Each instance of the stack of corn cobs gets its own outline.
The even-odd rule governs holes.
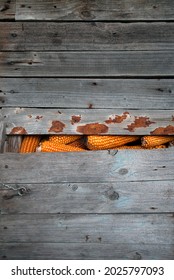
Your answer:
[[[88,136],[70,135],[52,135],[47,138],[38,136],[24,136],[20,149],[20,153],[45,152],[73,152],[94,150],[121,149],[159,149],[166,148],[170,146],[174,145],[174,136],[142,136],[144,137],[136,136],[112,136],[92,135]]]

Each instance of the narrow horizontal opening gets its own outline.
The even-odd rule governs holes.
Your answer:
[[[155,150],[174,147],[174,136],[168,136],[164,135],[156,136],[146,135],[144,136],[126,135],[78,135],[8,135],[5,140],[3,149],[3,153],[8,153],[8,152],[25,154],[23,153],[62,152],[83,152],[101,150],[122,150],[127,149],[132,150],[157,149]]]

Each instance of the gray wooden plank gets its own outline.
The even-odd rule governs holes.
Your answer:
[[[172,212],[174,203],[174,190],[173,181],[147,181],[143,182],[95,183],[75,183],[59,184],[61,183],[53,184],[25,184],[25,187],[29,190],[28,195],[21,197],[14,196],[10,200],[5,198],[11,196],[15,193],[13,190],[1,189],[0,185],[0,199],[1,203],[0,210],[1,214],[24,214],[47,213],[53,214],[60,213],[147,213]],[[24,185],[17,185],[22,187]]]
[[[66,51],[81,50],[114,50],[153,50],[174,49],[174,22],[169,22],[147,23],[142,22],[136,23],[118,23],[98,22],[94,23],[86,22],[77,23],[47,22],[0,22],[0,47],[1,51],[58,51],[62,50]]]
[[[16,0],[0,0],[0,20],[14,20],[15,18],[16,2]]]
[[[149,77],[174,76],[174,59],[173,61],[174,51],[170,49],[170,51],[106,51],[71,52],[64,51],[66,52],[0,52],[0,72],[1,77],[75,77],[142,77],[147,76]]]
[[[8,153],[0,155],[0,159],[1,181],[4,183],[46,183],[64,183],[78,183],[82,182],[95,183],[113,182],[124,181],[141,181],[170,180],[174,180],[173,164],[174,158],[174,153],[169,149],[162,149],[160,150],[120,150],[114,154],[107,151],[65,153],[35,153],[22,155],[18,154]]]
[[[174,124],[173,120],[174,114],[174,110],[130,110],[126,111],[122,109],[95,109],[91,110],[87,109],[49,109],[25,108],[3,108],[2,112],[5,122],[7,123],[6,134],[73,134],[86,134],[91,135],[95,134],[116,135],[147,135],[149,134],[174,135]],[[72,122],[74,116],[79,116],[80,118],[77,123]]]
[[[6,259],[13,260],[31,260],[35,259],[42,260],[67,260],[65,259],[72,260],[94,260],[98,259],[103,260],[165,260],[173,260],[174,254],[174,245],[162,244],[131,244],[127,242],[126,244],[95,244],[86,242],[81,244],[77,243],[24,243],[15,243],[10,242],[8,243],[0,243],[0,259],[2,260]]]
[[[116,79],[69,79],[67,83],[67,79],[49,78],[0,78],[0,105],[3,107],[45,107],[72,108],[111,108],[140,109],[158,109],[169,110],[174,108],[174,79]]]
[[[39,1],[29,0],[17,0],[16,20],[93,20],[91,21],[98,20],[158,20],[174,20],[174,4],[172,0],[154,0],[153,3],[149,1],[142,1],[141,6],[138,0],[118,0],[116,1],[112,0],[104,1],[106,0],[83,1],[79,0],[57,1],[37,0]]]
[[[114,244],[126,243],[133,244],[167,244],[174,245],[174,237],[173,233],[174,227],[174,218],[172,214],[152,214],[154,215],[146,214],[140,215],[128,214],[102,214],[98,215],[84,214],[66,214],[62,215],[60,214],[56,215],[50,214],[37,214],[33,215],[27,214],[29,215],[2,215],[0,224],[2,229],[0,232],[0,238],[1,242],[34,242],[53,242],[57,243],[61,242],[66,243],[85,243],[85,241],[89,243]]]

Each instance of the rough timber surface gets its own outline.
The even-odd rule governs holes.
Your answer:
[[[119,135],[140,135],[159,134],[174,135],[174,110],[130,110],[126,111],[122,109],[69,109],[49,109],[25,108],[2,108],[2,114],[7,125],[6,130],[6,134],[73,134],[77,134],[81,135],[86,134],[91,135],[95,134],[112,135],[112,134]],[[73,120],[74,116],[79,117],[78,121],[74,123]]]
[[[148,181],[142,182],[124,182],[102,183],[60,183],[46,184],[25,184],[25,186],[28,190],[28,195],[21,197],[14,196],[10,199],[4,199],[8,196],[12,196],[16,193],[12,190],[0,189],[0,200],[1,204],[0,208],[1,214],[41,214],[45,213],[49,214],[64,213],[92,213],[90,214],[97,213],[99,214],[104,213],[110,214],[111,213],[159,213],[159,212],[168,213],[173,211],[174,199],[174,189],[172,181]],[[10,186],[15,186],[15,183]],[[23,187],[24,185],[17,185]]]
[[[3,77],[135,77],[135,76],[139,77],[174,76],[174,62],[173,58],[174,54],[174,50],[168,51],[102,51],[104,52],[96,51],[92,51],[82,52],[84,51],[74,52],[69,51],[61,52],[0,52],[0,76]]]
[[[1,242],[17,242],[21,243],[30,242],[36,243],[34,242],[72,243],[70,242],[79,243],[85,243],[85,241],[89,243],[112,244],[120,244],[124,243],[133,244],[144,244],[173,245],[174,243],[173,227],[174,223],[174,218],[172,214],[155,214],[151,215],[147,214],[141,214],[137,215],[131,214],[127,215],[123,214],[109,214],[111,215],[103,214],[98,215],[82,214],[35,214],[34,219],[32,214],[24,215],[17,215],[1,215],[1,220],[2,230],[0,232],[0,238]],[[140,231],[139,235],[136,231]]]
[[[89,50],[93,51],[122,50],[161,50],[174,49],[174,22],[147,23],[149,22],[127,23],[99,22],[73,22],[75,23],[49,22],[0,22],[0,47],[1,51],[75,51],[85,51]]]
[[[16,20],[68,20],[72,21],[76,20],[80,21],[85,20],[90,20],[94,21],[99,20],[121,20],[125,21],[130,20],[174,20],[174,2],[171,0],[153,0],[153,2],[149,1],[141,1],[141,6],[139,0],[107,0],[109,1],[102,0],[86,1],[76,0],[58,1],[36,0],[38,1],[30,0],[16,0],[17,4],[16,11]]]
[[[15,19],[16,5],[16,0],[9,0],[11,1],[5,0],[0,0],[0,21],[3,20],[13,20]]]
[[[41,107],[74,108],[78,109],[83,108],[103,109],[112,108],[116,109],[120,108],[131,109],[153,109],[160,110],[158,109],[169,110],[174,108],[174,79],[114,79],[75,79],[69,78],[67,83],[67,79],[59,78],[2,78],[0,81],[0,106],[5,107]]]
[[[5,183],[55,183],[67,183],[71,182],[80,183],[86,182],[91,183],[99,183],[127,181],[144,181],[167,180],[174,180],[173,164],[174,158],[173,148],[169,149],[151,150],[121,150],[112,152],[110,151],[105,151],[65,153],[37,153],[23,155],[19,154],[8,153],[0,155],[0,159],[1,181]]]
[[[0,259],[4,259],[17,260],[15,259],[30,260],[36,259],[41,260],[55,260],[59,259],[61,260],[72,259],[76,260],[89,259],[114,260],[142,260],[140,259],[149,260],[173,260],[174,245],[162,244],[142,244],[132,244],[126,243],[114,244],[110,244],[88,243],[87,241],[83,243],[40,243],[20,243],[18,242],[0,243]]]

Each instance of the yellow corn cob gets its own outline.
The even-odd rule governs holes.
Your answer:
[[[114,148],[119,150],[120,149],[143,149],[143,147],[139,145],[132,146],[128,146],[124,145],[126,146],[121,146],[117,148]]]
[[[79,148],[86,149],[86,147],[84,141],[85,141],[84,138],[80,138],[82,139],[79,139],[73,142],[68,144],[68,146],[76,147]]]
[[[174,136],[144,136],[143,138],[142,136],[141,142],[143,147],[148,148],[149,148],[161,145],[162,144],[164,144],[173,140],[174,140]]]
[[[81,138],[83,136],[75,135],[58,135],[60,136],[55,135],[51,135],[49,138],[49,141],[58,143],[63,144],[67,144],[75,141]]]
[[[100,150],[116,148],[116,147],[123,146],[123,145],[137,140],[141,138],[138,136],[100,136],[96,135],[98,136],[88,136],[87,139],[87,147],[92,150]]]
[[[161,149],[166,148],[166,145],[158,145],[158,146],[147,148],[143,147],[146,149]]]
[[[31,136],[27,135],[29,136],[24,136],[24,138],[21,145],[20,149],[20,153],[30,153],[35,152],[37,147],[38,147],[40,141],[40,137],[38,136]]]
[[[69,145],[62,144],[58,144],[54,142],[49,141],[45,141],[41,143],[40,150],[42,152],[73,152],[84,151],[86,150],[78,147],[74,147]]]

